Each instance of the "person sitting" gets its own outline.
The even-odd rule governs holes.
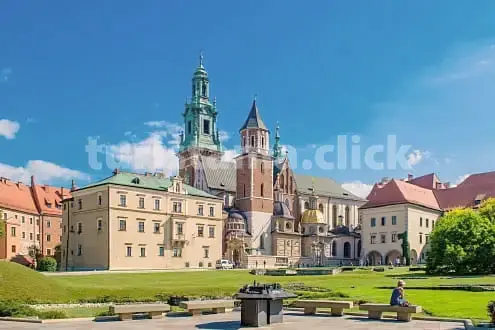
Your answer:
[[[390,305],[393,306],[400,306],[405,307],[409,306],[408,302],[405,300],[404,295],[404,290],[405,282],[401,280],[399,281],[398,282],[397,286],[393,291],[390,300]]]

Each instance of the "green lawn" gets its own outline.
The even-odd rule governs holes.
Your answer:
[[[235,293],[242,285],[251,283],[255,280],[264,283],[278,282],[285,286],[290,286],[296,283],[303,283],[307,288],[295,289],[301,298],[325,298],[386,303],[390,300],[390,289],[376,289],[381,286],[394,286],[398,278],[406,278],[406,297],[412,303],[422,305],[427,314],[436,316],[479,319],[487,319],[486,306],[489,300],[495,297],[494,292],[481,292],[425,290],[407,290],[407,286],[428,287],[439,285],[482,284],[495,285],[495,276],[465,277],[427,277],[423,274],[408,272],[407,268],[390,270],[383,273],[367,271],[344,272],[335,276],[254,276],[245,271],[176,272],[129,274],[123,273],[76,276],[61,276],[47,277],[26,269],[36,279],[36,283],[21,283],[15,284],[19,291],[12,290],[4,291],[4,284],[0,293],[0,299],[36,300],[42,302],[114,301],[123,300],[151,300],[172,295],[198,296],[229,296]],[[3,274],[3,263],[0,263],[0,280]],[[25,284],[29,286],[28,290],[23,289]]]

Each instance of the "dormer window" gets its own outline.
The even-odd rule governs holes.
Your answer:
[[[176,185],[176,192],[179,193],[180,193],[180,185],[178,182]]]
[[[49,209],[50,208],[52,207],[52,204],[49,202],[47,202],[46,205]]]
[[[475,200],[474,204],[476,205],[480,205],[481,204],[481,200]]]
[[[137,177],[135,177],[132,181],[133,184],[140,184],[140,179]]]

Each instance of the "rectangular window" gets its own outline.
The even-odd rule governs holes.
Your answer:
[[[198,238],[199,237],[204,237],[204,227],[205,226],[199,225],[197,229]]]
[[[64,203],[63,209],[66,210],[66,204]]]
[[[22,237],[24,240],[26,236],[25,233],[26,232],[22,232]]]
[[[384,226],[386,225],[386,217],[382,217],[381,220],[381,225]]]
[[[187,133],[190,134],[191,134],[192,130],[192,125],[191,121],[188,121],[187,124]]]
[[[210,133],[210,121],[206,119],[204,119],[203,124],[203,133],[209,135]]]
[[[77,229],[78,234],[82,233],[82,223],[80,222],[78,224],[77,222],[78,231]]]
[[[376,227],[376,218],[371,218],[371,227]]]
[[[127,257],[131,257],[132,255],[132,248],[131,246],[127,246],[126,249],[126,255]]]
[[[160,201],[159,199],[155,199],[154,202],[154,209],[156,210],[160,210]]]
[[[419,243],[422,244],[423,242],[423,236],[421,232],[419,235]]]
[[[182,235],[183,233],[183,225],[182,223],[178,223],[176,224],[177,228],[177,234]]]
[[[139,197],[139,201],[138,208],[143,209],[144,209],[144,197]]]
[[[182,211],[181,206],[181,202],[173,202],[173,212],[177,213],[181,213]]]
[[[425,224],[426,228],[429,228],[429,220],[427,217],[425,220]]]
[[[46,237],[46,241],[49,242],[51,241],[51,236],[49,233]]]
[[[47,255],[52,255],[51,250],[52,249],[47,249]]]
[[[82,245],[80,244],[79,243],[78,248],[77,255],[80,256],[82,255]]]
[[[51,228],[51,221],[48,220],[46,224],[47,224],[47,228]]]
[[[204,258],[209,258],[209,248],[204,248]]]
[[[432,220],[432,229],[436,228],[435,227],[435,220]]]
[[[214,238],[215,236],[215,227],[213,226],[209,226],[209,236],[210,238]]]
[[[103,227],[102,223],[102,219],[97,219],[97,230],[100,231],[102,230],[102,225]]]
[[[6,220],[7,220],[7,213],[4,213],[3,215],[3,219]]]
[[[420,227],[424,226],[423,225],[423,219],[424,218],[420,217]]]
[[[30,233],[30,239],[32,242],[33,238],[33,233]]]
[[[425,235],[425,243],[427,244],[429,241],[429,235]]]
[[[159,256],[164,256],[164,248],[165,247],[161,246],[159,248]]]
[[[120,219],[119,224],[119,230],[122,231],[126,231],[126,220],[124,219]]]
[[[36,234],[36,240],[39,241],[40,241],[40,234]]]
[[[397,216],[392,216],[392,225],[397,225]]]
[[[145,223],[143,221],[139,221],[138,224],[138,231],[140,232],[144,232],[144,227]]]
[[[40,224],[39,219],[36,219],[36,225],[39,226]],[[32,224],[32,218],[30,218],[30,224]]]
[[[376,244],[376,234],[371,234],[370,239],[370,244]]]
[[[118,206],[125,207],[126,207],[126,195],[122,195],[124,194],[120,195],[120,205]]]
[[[25,223],[25,216],[21,216],[21,222],[24,223]],[[32,218],[29,219],[31,219],[30,224],[32,224]]]
[[[209,210],[209,215],[210,217],[214,217],[214,207],[210,207]]]
[[[393,242],[397,242],[397,233],[392,233],[391,240]]]
[[[12,253],[16,253],[16,245],[12,245],[11,248]]]
[[[173,257],[181,257],[182,249],[178,247],[174,247],[173,250]]]
[[[11,235],[12,237],[16,237],[16,227],[11,227]]]
[[[198,215],[203,216],[203,209],[204,209],[203,205],[199,205],[198,208]]]
[[[100,194],[98,194],[98,205],[100,205],[101,207],[102,203],[102,195]]]
[[[381,234],[381,242],[382,244],[386,243],[386,234]]]
[[[82,208],[82,201],[80,198],[78,201],[78,209],[81,210]]]
[[[154,227],[154,233],[160,233],[160,224],[159,222],[155,222],[153,223]]]
[[[145,257],[146,255],[146,249],[143,247],[141,247],[140,250],[140,257]]]

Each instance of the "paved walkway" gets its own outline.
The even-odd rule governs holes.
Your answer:
[[[139,329],[147,330],[160,329],[202,329],[206,330],[227,329],[231,330],[240,329],[240,312],[233,312],[231,313],[200,316],[196,318],[188,317],[167,317],[163,319],[153,320],[135,320],[122,322],[118,321],[106,322],[69,322],[46,324],[37,324],[6,322],[0,322],[0,329],[69,329],[73,330],[100,329],[124,330]],[[297,330],[304,329],[319,330],[364,329],[413,329],[436,330],[464,330],[464,325],[461,323],[456,323],[421,321],[414,321],[407,323],[398,322],[391,320],[375,321],[371,321],[366,318],[346,316],[347,317],[334,317],[322,315],[310,316],[304,316],[300,313],[287,312],[285,315],[283,324],[277,324],[264,329]]]

